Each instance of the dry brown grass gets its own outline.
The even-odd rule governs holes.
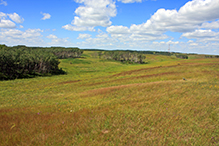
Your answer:
[[[0,83],[3,90],[0,90],[1,101],[0,114],[0,145],[105,145],[192,145],[215,146],[219,144],[219,83],[219,73],[217,59],[204,59],[200,60],[185,60],[174,62],[158,65],[127,66],[124,70],[116,71],[109,71],[114,73],[97,72],[95,76],[91,73],[81,74],[82,78],[76,78],[73,73],[66,76],[10,81]],[[186,78],[185,82],[182,78]]]

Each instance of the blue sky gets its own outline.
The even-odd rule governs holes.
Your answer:
[[[87,48],[114,49],[146,50],[167,51],[170,44],[171,51],[178,52],[206,54],[219,54],[219,0],[142,0],[54,0],[0,0],[0,44],[5,44],[9,46],[19,45],[36,46],[57,46]]]

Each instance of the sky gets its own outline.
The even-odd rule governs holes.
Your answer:
[[[5,44],[9,46],[21,45],[47,47],[51,46],[78,47],[82,49],[105,49],[112,50],[117,49],[122,50],[167,51],[176,52],[206,54],[219,55],[219,0],[130,0],[43,0],[0,0],[0,44]]]

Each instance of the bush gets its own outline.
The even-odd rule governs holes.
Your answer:
[[[64,73],[58,67],[59,63],[60,63],[57,57],[53,53],[46,51],[38,49],[28,49],[24,47],[17,48],[13,48],[5,47],[1,49],[0,50],[0,80],[3,80],[21,78],[28,77],[37,75],[56,74],[61,72]]]
[[[145,63],[144,60],[147,57],[141,53],[136,52],[124,51],[104,51],[106,52],[101,53],[103,52],[99,52],[98,55],[100,59],[101,57],[105,59],[112,60],[120,61],[124,63],[130,63],[128,64],[137,63],[141,64]]]
[[[178,58],[184,59],[188,59],[188,56],[184,54],[180,54],[175,56]]]

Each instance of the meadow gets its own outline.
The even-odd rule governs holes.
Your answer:
[[[59,67],[66,71],[67,75],[60,75],[3,81],[0,81],[0,145],[4,146],[27,145],[95,145],[111,146],[130,145],[186,145],[219,146],[219,58],[206,58],[202,55],[190,55],[188,59],[180,59],[173,56],[155,55],[146,55],[147,64],[127,64],[116,61],[104,60],[100,59],[94,55],[95,51],[84,51],[82,58],[70,59],[60,59],[60,63]]]

